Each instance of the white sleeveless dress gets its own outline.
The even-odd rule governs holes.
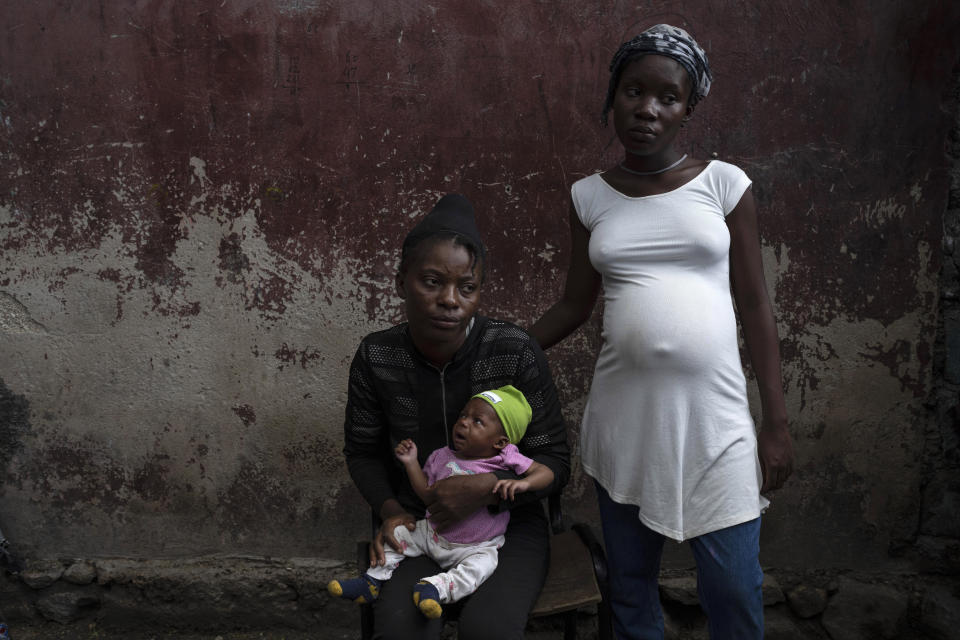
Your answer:
[[[729,234],[725,221],[751,183],[745,173],[734,165],[714,160],[694,179],[669,193],[630,198],[613,189],[599,174],[577,181],[571,189],[576,214],[590,233],[589,258],[603,278],[604,295],[603,340],[582,425],[580,446],[583,468],[605,488],[615,502],[637,505],[642,523],[669,538],[684,540],[757,518],[769,502],[759,494],[761,479],[754,424],[750,414],[740,357],[729,276]]]

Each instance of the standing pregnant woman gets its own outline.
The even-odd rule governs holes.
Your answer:
[[[544,349],[565,338],[589,317],[602,285],[604,296],[603,340],[581,429],[582,468],[596,481],[605,544],[611,567],[611,594],[617,638],[663,639],[664,630],[657,583],[664,539],[689,540],[697,563],[699,594],[713,640],[763,638],[762,571],[759,562],[760,515],[769,503],[761,494],[779,488],[792,472],[793,454],[782,387],[777,330],[763,275],[755,201],[746,174],[733,164],[695,159],[675,148],[675,138],[709,89],[712,78],[705,53],[684,29],[658,24],[622,45],[614,56],[603,118],[612,110],[616,135],[626,151],[623,160],[608,170],[573,184],[570,226],[573,251],[563,294],[530,331]],[[758,434],[749,409],[738,345],[734,301],[760,391],[762,419]]]

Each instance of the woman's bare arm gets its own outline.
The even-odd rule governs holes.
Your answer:
[[[775,490],[781,487],[793,470],[793,446],[789,431],[782,382],[778,332],[764,278],[755,201],[752,192],[748,188],[738,204],[726,219],[731,238],[730,259],[730,274],[734,298],[736,303],[750,360],[757,379],[761,401],[762,419],[758,437],[758,451],[764,479],[761,491]]]
[[[544,313],[542,317],[531,327],[530,333],[538,343],[545,350],[562,340],[574,331],[588,319],[595,305],[602,282],[600,274],[593,268],[588,256],[589,232],[580,221],[571,203],[569,218],[571,237],[571,255],[564,290],[560,300]]]

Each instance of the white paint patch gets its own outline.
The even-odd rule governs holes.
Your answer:
[[[782,243],[777,247],[764,243],[761,247],[761,255],[763,264],[765,281],[766,287],[772,303],[776,307],[776,296],[778,288],[778,284],[783,275],[788,272],[790,263],[788,246]]]
[[[544,250],[536,254],[542,259],[549,262],[551,261],[556,252],[554,246],[547,242]]]
[[[919,184],[913,184],[910,190],[910,194],[916,204],[920,204],[919,203],[922,197],[922,189]]]
[[[891,221],[902,219],[906,210],[906,206],[897,202],[895,198],[886,198],[888,199],[879,200],[870,205],[860,207],[858,213],[858,218],[872,225],[879,226],[883,225]]]
[[[205,187],[210,181],[206,174],[206,169],[205,171],[206,163],[202,159],[195,157],[190,157],[189,164],[193,169],[193,175],[190,182],[192,185],[194,182],[194,177],[200,183],[201,187]]]
[[[918,243],[917,251],[920,259],[920,267],[918,272],[922,274],[929,274],[931,263],[933,259],[933,252],[928,242],[922,241]],[[933,286],[931,281],[930,287]]]

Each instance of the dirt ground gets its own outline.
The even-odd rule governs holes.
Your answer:
[[[78,625],[63,625],[54,624],[34,627],[15,628],[11,630],[12,640],[284,640],[351,639],[359,637],[359,632],[327,630],[310,632],[304,631],[200,633],[179,631],[161,632],[109,631],[90,624]]]
[[[334,640],[359,638],[359,631],[328,629],[322,633],[316,632],[287,630],[272,632],[261,631],[251,632],[196,632],[172,630],[164,632],[149,630],[138,631],[130,630],[109,630],[98,626],[94,623],[80,623],[65,625],[54,623],[11,627],[11,640],[312,640],[323,638]]]
[[[35,626],[11,627],[11,640],[349,640],[359,639],[359,627],[353,627],[345,620],[344,623],[309,631],[292,630],[241,632],[196,632],[171,630],[167,632],[122,630],[108,630],[91,623],[81,623],[70,625],[51,623]],[[549,625],[541,623],[528,630],[526,636],[527,640],[560,640],[563,635],[559,625]],[[444,637],[452,640],[456,635],[453,626],[447,626]],[[579,634],[580,638],[589,639],[593,635],[588,632]]]

